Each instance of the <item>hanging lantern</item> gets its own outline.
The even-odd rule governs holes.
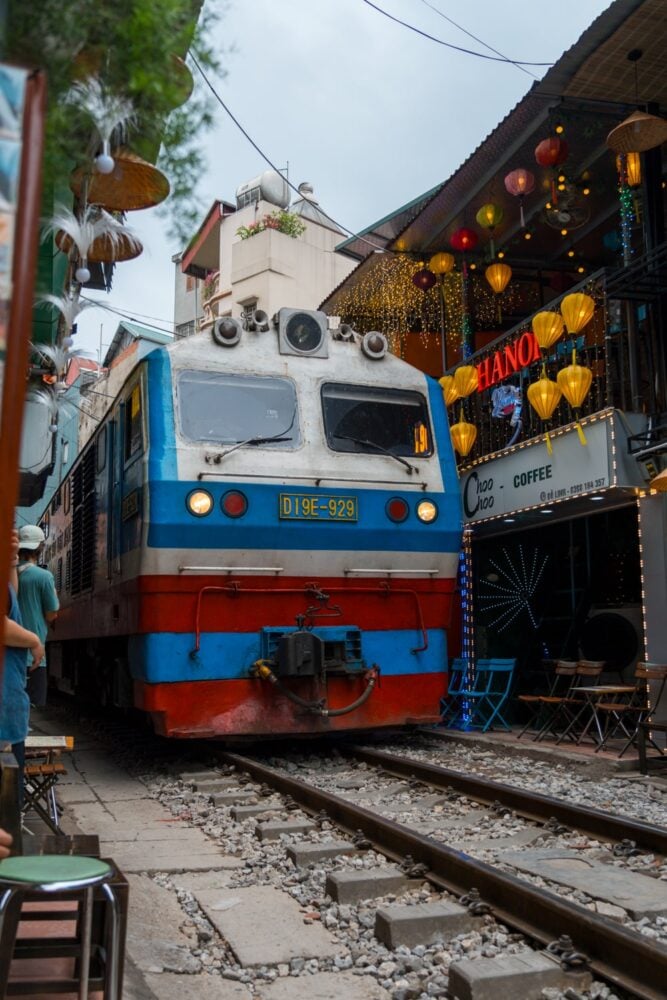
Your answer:
[[[546,350],[554,344],[561,336],[564,330],[564,322],[562,317],[559,313],[550,311],[542,311],[535,315],[532,320],[532,329],[539,346],[541,350]]]
[[[560,400],[562,395],[561,389],[557,383],[549,379],[546,373],[546,368],[543,364],[540,379],[528,387],[527,394],[529,402],[543,422],[549,420]],[[553,451],[548,430],[544,433],[549,455]]]
[[[504,214],[501,206],[491,202],[483,205],[476,214],[476,221],[481,227],[489,230],[490,236],[490,249],[491,257],[495,257],[495,247],[493,234],[496,227],[501,223]]]
[[[568,295],[561,301],[560,308],[568,332],[573,335],[577,334],[592,319],[595,309],[595,302],[592,297],[584,293],[573,293]]]
[[[428,269],[436,275],[443,275],[453,271],[455,264],[455,259],[452,254],[445,252],[439,252],[431,257],[428,264]]]
[[[616,160],[616,167],[619,175],[623,176],[623,169],[625,166],[625,178],[629,187],[634,188],[639,186],[642,180],[641,167],[641,158],[639,152],[629,152],[625,154],[625,164],[623,164],[622,158],[622,154],[617,155]]]
[[[497,296],[501,295],[507,286],[512,276],[512,270],[510,266],[504,263],[495,263],[486,268],[485,273],[485,277],[494,292]],[[498,321],[502,323],[502,315],[500,303],[500,298],[498,298]]]
[[[89,179],[87,194],[87,204],[100,206],[110,211],[125,211],[146,209],[159,204],[169,195],[170,187],[167,177],[154,166],[128,150],[122,148],[114,151],[113,156],[115,166],[110,174],[95,172],[91,178],[84,168],[79,168],[73,172],[70,178],[70,188],[78,198],[82,200],[85,181]]]
[[[443,394],[446,407],[448,407],[453,403],[460,398],[459,393],[456,387],[454,376],[450,375],[446,375],[439,379],[439,383],[443,391]]]
[[[657,147],[667,140],[667,121],[660,117],[637,110],[617,126],[608,134],[606,143],[609,148],[618,153],[643,152]]]
[[[463,227],[454,232],[450,240],[452,246],[456,251],[465,252],[473,250],[476,246],[478,242],[478,237],[474,230]]]
[[[476,367],[472,365],[462,365],[457,368],[454,373],[454,383],[459,397],[464,398],[468,396],[478,388],[479,380],[478,372]]]
[[[589,391],[593,376],[591,369],[576,363],[576,350],[572,351],[572,361],[570,365],[558,372],[557,379],[558,386],[570,405],[574,412],[576,425],[580,443],[585,446],[587,442],[579,418],[579,410]]]
[[[558,203],[558,190],[556,184],[555,168],[563,163],[567,159],[569,152],[568,143],[557,135],[543,140],[538,144],[535,150],[535,157],[536,161],[540,166],[551,169],[552,173],[551,180],[551,199],[554,205]]]
[[[423,267],[412,275],[412,280],[415,285],[424,292],[429,291],[435,284],[437,279],[434,273],[426,267]]]
[[[455,449],[462,457],[466,457],[470,452],[475,442],[477,435],[477,429],[475,425],[467,422],[464,419],[463,409],[461,406],[459,421],[451,426],[450,431],[452,442]]]
[[[525,228],[525,221],[523,207],[523,198],[533,190],[535,182],[534,175],[528,170],[523,168],[519,168],[512,171],[505,177],[504,182],[507,191],[511,194],[519,198],[520,206],[520,216],[522,228]]]

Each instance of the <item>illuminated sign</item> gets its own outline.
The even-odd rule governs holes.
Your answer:
[[[527,331],[518,338],[492,354],[476,366],[478,374],[478,384],[477,391],[481,392],[534,362],[540,360],[541,356],[539,345],[533,331]]]

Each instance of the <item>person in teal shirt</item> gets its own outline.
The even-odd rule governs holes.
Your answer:
[[[56,620],[59,604],[53,576],[50,571],[37,565],[45,540],[45,536],[41,528],[35,525],[24,525],[19,530],[18,600],[23,626],[38,635],[42,644],[45,645],[49,625]],[[28,663],[28,694],[32,704],[41,708],[46,704],[47,688],[46,657],[42,657],[41,662],[34,663],[29,654]]]

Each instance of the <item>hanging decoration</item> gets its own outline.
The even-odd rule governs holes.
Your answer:
[[[425,292],[429,291],[436,283],[436,277],[434,273],[426,267],[423,267],[413,274],[412,280],[416,287]]]
[[[80,219],[68,209],[63,207],[59,208],[51,219],[45,230],[48,235],[62,233],[61,242],[65,246],[66,238],[70,240],[68,254],[75,269],[74,278],[80,284],[84,284],[91,279],[90,271],[87,265],[89,252],[97,240],[103,239],[111,251],[125,243],[137,240],[128,228],[104,210],[91,206],[86,206],[81,213]]]
[[[545,365],[543,363],[540,379],[528,387],[527,396],[530,404],[543,422],[549,421],[562,396],[562,391],[557,383],[548,378]],[[549,431],[545,429],[545,439],[549,455],[553,452]]]
[[[609,148],[618,153],[644,152],[659,146],[667,140],[667,120],[638,109],[608,133],[606,143]]]
[[[566,295],[561,301],[560,308],[567,330],[571,335],[575,335],[587,325],[593,317],[595,309],[595,300],[590,296],[581,292]]]
[[[92,121],[101,145],[101,151],[95,158],[95,170],[104,175],[108,175],[114,170],[115,162],[111,154],[111,141],[113,136],[119,145],[125,140],[128,127],[133,123],[135,116],[133,104],[129,99],[106,91],[99,79],[93,76],[82,82],[75,83],[65,98],[66,102],[81,109]]]
[[[470,313],[469,288],[469,273],[465,255],[467,251],[474,250],[478,242],[478,236],[474,231],[465,227],[461,227],[453,233],[450,241],[453,248],[463,254],[461,273],[461,309],[462,317],[461,322],[462,356],[465,361],[473,353],[472,334],[472,319]]]
[[[505,547],[501,551],[502,561],[497,562],[493,557],[489,561],[495,573],[481,577],[479,588],[480,611],[486,612],[489,619],[488,627],[502,633],[521,615],[526,615],[525,622],[536,632],[542,623],[542,618],[535,605],[539,595],[538,587],[549,560],[549,555],[536,548],[526,550],[524,556],[524,547],[520,544],[518,548],[518,559],[514,548],[511,555]]]
[[[641,155],[637,152],[628,152],[624,154],[618,154],[616,158],[616,166],[620,177],[624,167],[626,180],[629,187],[634,188],[639,187],[642,181],[641,162]]]
[[[507,191],[514,196],[519,198],[520,210],[520,218],[522,228],[526,228],[525,221],[523,199],[528,194],[534,189],[535,179],[533,174],[528,170],[524,168],[517,168],[509,173],[504,179],[504,183]]]
[[[542,351],[547,351],[562,335],[564,331],[564,322],[562,317],[559,313],[545,310],[538,313],[532,318],[532,329],[539,346]]]
[[[485,269],[485,278],[496,295],[498,300],[498,322],[502,323],[502,314],[500,298],[512,277],[512,269],[508,264],[502,263],[494,263]]]
[[[445,252],[440,252],[433,255],[430,259],[427,268],[437,276],[448,274],[455,268],[455,259],[452,254]]]
[[[77,290],[67,295],[58,296],[51,294],[45,294],[38,300],[38,305],[50,306],[56,309],[63,318],[66,333],[60,344],[65,348],[70,348],[73,342],[72,338],[76,332],[76,320],[80,313],[95,303],[81,300]]]
[[[636,212],[632,187],[634,186],[630,183],[629,164],[630,156],[635,156],[640,163],[639,155],[635,153],[631,154],[620,153],[616,159],[619,176],[619,203],[620,225],[620,240],[624,267],[629,265],[632,255],[632,226]],[[641,173],[639,168],[639,181],[641,181]]]
[[[592,382],[593,375],[591,369],[576,363],[576,350],[572,350],[572,361],[570,365],[558,372],[557,377],[558,386],[573,410],[579,439],[582,446],[587,444],[583,429],[580,422],[579,415],[580,408],[588,393]]]
[[[443,391],[444,402],[447,408],[460,398],[456,385],[454,376],[450,375],[446,375],[439,379],[439,383]]]
[[[124,147],[114,152],[115,166],[108,175],[95,174],[91,179],[84,168],[76,169],[70,177],[70,188],[79,199],[102,207],[108,211],[130,211],[146,209],[160,204],[169,195],[170,187],[167,177],[156,167]]]
[[[538,165],[549,169],[551,174],[550,180],[551,186],[551,200],[554,205],[558,204],[558,189],[556,181],[556,168],[565,162],[569,154],[569,148],[567,142],[559,136],[553,136],[540,141],[535,150],[535,158]]]
[[[478,243],[478,236],[475,231],[465,227],[461,227],[452,234],[450,241],[452,247],[456,250],[463,253],[474,250]]]
[[[490,236],[490,255],[493,260],[495,253],[494,232],[496,228],[502,221],[504,213],[501,206],[492,202],[483,205],[476,214],[476,222],[483,228],[488,229]]]
[[[580,190],[577,185],[566,182],[558,186],[563,188],[557,203],[549,202],[545,205],[545,215],[547,223],[553,228],[559,230],[564,235],[571,231],[580,227],[588,221],[591,212],[589,200]]]
[[[464,398],[472,394],[478,388],[479,380],[478,369],[473,365],[462,365],[455,370],[453,378],[456,390],[459,397]]]
[[[475,442],[477,435],[477,429],[475,425],[465,421],[462,405],[460,409],[459,421],[450,427],[450,432],[453,445],[455,449],[462,457],[466,457],[470,452]]]

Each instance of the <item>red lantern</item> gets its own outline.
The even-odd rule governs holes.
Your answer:
[[[511,194],[519,198],[520,202],[520,215],[522,228],[525,228],[525,222],[523,208],[523,199],[524,195],[528,194],[533,190],[535,182],[534,175],[528,170],[524,168],[517,168],[509,173],[504,180],[506,190]]]
[[[535,157],[536,161],[539,165],[553,170],[567,159],[569,152],[568,144],[565,140],[557,136],[553,136],[543,140],[538,144],[535,150]],[[557,189],[554,176],[552,174],[551,183],[551,201],[557,205],[558,199]]]
[[[478,236],[476,232],[467,228],[463,227],[454,232],[450,240],[451,246],[456,250],[463,252],[474,250],[478,242]]]
[[[437,279],[434,273],[425,267],[419,270],[412,275],[412,280],[415,285],[424,292],[429,291],[435,284]]]

